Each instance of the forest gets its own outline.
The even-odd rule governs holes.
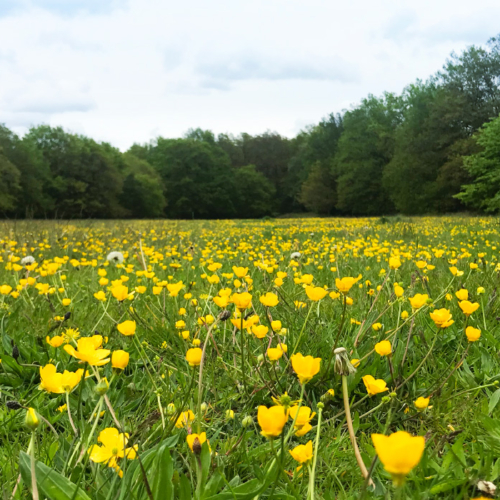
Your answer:
[[[269,130],[259,135],[215,134],[208,130],[191,129],[181,138],[159,137],[147,144],[135,144],[125,153],[110,144],[44,124],[32,127],[22,138],[0,123],[0,216],[4,218],[141,218],[212,219],[253,218],[310,212],[318,215],[365,216],[400,214],[434,214],[460,212],[497,213],[500,208],[500,38],[491,38],[485,46],[470,46],[460,54],[452,53],[439,72],[427,79],[411,83],[399,94],[369,95],[351,109],[333,113],[289,139]]]

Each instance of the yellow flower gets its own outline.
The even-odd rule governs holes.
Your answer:
[[[125,351],[121,350],[117,350],[112,353],[111,361],[112,365],[112,367],[117,369],[124,370],[127,366],[129,362],[129,353]]]
[[[313,445],[311,440],[304,445],[299,445],[290,451],[290,453],[294,459],[301,464],[305,463],[309,461],[313,458]]]
[[[68,328],[64,331],[63,335],[65,343],[70,343],[71,341],[75,341],[80,337],[80,333],[78,329],[79,328],[72,329],[74,328]]]
[[[193,348],[191,348],[187,351],[186,356],[186,360],[192,368],[200,365],[202,357],[202,349],[197,347]]]
[[[311,380],[319,371],[320,369],[321,358],[314,358],[310,355],[304,357],[301,353],[297,353],[292,355],[290,359],[294,370],[298,377],[301,384],[304,384]]]
[[[294,435],[298,437],[301,437],[308,433],[312,428],[311,424],[307,423],[305,425],[297,429]]]
[[[316,414],[315,412],[311,412],[311,408],[304,406],[299,407],[297,406],[292,406],[289,410],[290,419],[295,420],[294,427],[295,429],[299,429],[308,424],[309,424]]]
[[[12,287],[8,285],[4,285],[0,286],[0,294],[3,295],[7,295],[12,291]]]
[[[177,320],[175,324],[175,328],[180,330],[184,329],[186,325],[185,321],[181,320]]]
[[[333,291],[329,293],[330,298],[334,300],[340,297],[340,293]]]
[[[401,316],[402,319],[407,319],[409,315],[410,314],[406,311],[402,311]]]
[[[279,300],[277,295],[271,292],[269,292],[259,298],[260,301],[264,306],[269,307],[274,307],[278,304]]]
[[[379,331],[382,327],[382,324],[380,323],[375,323],[372,325],[372,329],[375,331]]]
[[[246,292],[242,292],[244,293],[235,293],[231,296],[231,300],[239,310],[244,310],[250,307],[251,307],[252,297],[251,293]]]
[[[427,294],[422,294],[418,293],[414,296],[409,298],[410,303],[413,309],[418,309],[425,305],[428,299],[429,298]]]
[[[427,398],[423,397],[419,397],[414,403],[415,407],[420,411],[425,409],[428,407],[430,399],[429,397]]]
[[[213,297],[213,301],[217,306],[222,308],[226,308],[229,302],[229,297],[225,295],[223,296],[217,296]]]
[[[48,364],[45,366],[40,368],[40,377],[41,379],[40,388],[50,393],[62,394],[63,393],[72,391],[80,381],[83,375],[83,369],[81,369],[76,372],[69,372],[65,370],[64,373],[57,373],[55,364]]]
[[[457,298],[461,301],[464,300],[468,300],[468,290],[464,289],[459,289],[455,294]]]
[[[276,348],[268,348],[267,351],[267,355],[271,361],[276,361],[280,359],[283,355],[283,350],[278,347]]]
[[[56,348],[61,346],[64,342],[64,337],[62,336],[56,336],[52,338],[51,339],[48,335],[46,338],[46,342],[53,347],[55,347]]]
[[[114,297],[119,301],[121,302],[128,298],[128,287],[127,287],[123,285],[118,285],[111,288],[111,292],[113,296]]]
[[[469,342],[473,342],[478,341],[481,335],[481,330],[473,327],[469,325],[466,329],[466,335]]]
[[[133,320],[127,320],[117,325],[117,328],[120,333],[126,336],[130,336],[135,334],[136,328],[136,322]]]
[[[137,457],[138,444],[132,447],[126,448],[129,435],[126,433],[119,433],[118,429],[114,428],[107,428],[100,432],[98,439],[102,446],[94,445],[89,448],[90,460],[96,463],[104,463],[118,472],[121,472],[116,459],[126,457],[129,461]]]
[[[288,418],[286,411],[282,406],[275,406],[268,408],[264,406],[259,406],[257,416],[259,425],[261,428],[261,434],[268,439],[272,439],[280,435]]]
[[[421,436],[414,436],[404,431],[399,431],[388,436],[380,434],[372,434],[371,436],[376,452],[386,471],[390,473],[397,484],[404,482],[404,477],[421,461],[425,446],[425,438]]]
[[[369,397],[383,392],[388,391],[385,380],[380,379],[376,379],[371,375],[365,375],[362,379],[367,390]]]
[[[176,422],[175,426],[176,428],[180,428],[187,427],[190,423],[194,421],[195,417],[194,413],[190,410],[181,413]]]
[[[401,266],[401,262],[399,258],[400,257],[390,257],[389,260],[389,265],[390,269],[397,269]]]
[[[328,293],[324,288],[320,287],[310,286],[306,286],[305,290],[307,295],[310,300],[314,301],[318,301],[323,299]]]
[[[234,273],[237,277],[241,279],[246,277],[248,273],[248,268],[246,267],[241,267],[233,266],[232,269]]]
[[[392,351],[392,347],[390,341],[386,340],[383,340],[375,345],[375,351],[381,356],[387,356],[391,355]]]
[[[360,360],[356,358],[352,358],[350,361],[352,365],[356,368],[359,367],[360,363]]]
[[[111,350],[104,349],[100,349],[103,339],[101,335],[93,335],[95,336],[80,338],[78,341],[78,351],[72,346],[68,344],[64,346],[64,350],[69,354],[74,357],[81,360],[81,362],[86,362],[93,366],[102,366],[106,364],[110,361],[109,356]]]
[[[253,325],[252,328],[252,332],[258,339],[262,339],[263,338],[267,335],[269,328],[263,325]]]
[[[459,302],[459,306],[464,313],[468,316],[469,316],[479,308],[479,303],[472,303],[467,300],[462,300],[464,301]]]
[[[455,276],[459,277],[463,275],[464,273],[463,271],[459,271],[456,266],[453,266],[449,268],[450,272]]]
[[[104,291],[101,290],[95,293],[94,292],[94,297],[98,300],[103,302],[107,300],[106,297],[106,295]]]
[[[361,277],[356,278],[350,277],[345,277],[341,279],[337,278],[336,281],[336,286],[339,291],[344,294],[347,294],[352,287]]]
[[[186,441],[191,451],[197,453],[195,454],[199,454],[201,451],[201,446],[206,442],[208,443],[205,432],[200,433],[202,434],[195,434],[197,433],[190,434],[186,437]],[[193,451],[193,445],[195,445],[197,449]]]
[[[167,284],[167,288],[171,297],[177,297],[179,293],[184,286],[183,282],[181,281],[180,281],[176,283],[171,283]]]
[[[485,288],[481,286],[479,287],[478,287],[476,291],[478,295],[479,294],[484,294],[485,292]]]
[[[34,430],[38,427],[40,422],[36,411],[32,408],[31,407],[27,409],[25,419],[25,424],[29,429]]]
[[[401,286],[397,285],[395,285],[394,288],[395,295],[399,298],[399,297],[403,296],[404,292],[404,290]]]
[[[277,320],[275,320],[271,322],[271,326],[273,331],[276,332],[280,331],[282,327],[282,325],[281,321]]]
[[[440,309],[437,309],[430,313],[430,317],[434,322],[436,326],[443,329],[451,326],[454,322],[452,319],[452,315],[449,310],[444,308]]]
[[[71,299],[69,298],[64,298],[62,301],[62,305],[65,306],[65,307],[70,305],[71,303]]]

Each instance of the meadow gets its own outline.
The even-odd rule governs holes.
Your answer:
[[[101,500],[362,499],[374,498],[463,499],[492,498],[500,473],[500,340],[498,286],[500,282],[500,219],[457,217],[426,218],[286,219],[247,221],[5,221],[0,224],[0,485],[1,499]]]

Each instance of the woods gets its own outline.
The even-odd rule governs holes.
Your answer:
[[[147,144],[134,144],[126,153],[104,143],[48,125],[33,126],[22,139],[0,124],[0,211],[4,217],[67,218],[254,218],[292,213],[311,212],[323,215],[362,215],[447,213],[466,210],[498,212],[500,205],[497,194],[500,183],[500,39],[492,38],[485,47],[470,46],[461,54],[452,54],[440,71],[426,80],[409,84],[401,94],[387,93],[379,97],[369,95],[354,108],[331,114],[291,139],[270,131],[254,136],[244,133],[237,136],[196,129],[177,139],[159,137]]]

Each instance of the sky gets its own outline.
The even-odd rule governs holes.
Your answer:
[[[500,1],[493,0],[308,0],[0,0],[0,122],[22,136],[32,125],[47,124],[105,141],[125,150],[135,142],[145,143],[159,136],[180,138],[191,128],[211,129],[214,133],[257,134],[270,130],[291,137],[331,113],[349,109],[369,94],[380,95],[385,91],[399,93],[418,78],[425,79],[440,69],[452,51],[459,52],[471,45],[484,45],[488,39],[500,33]]]

